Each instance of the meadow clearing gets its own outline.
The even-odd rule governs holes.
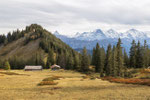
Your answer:
[[[139,85],[126,84],[116,83],[111,83],[107,81],[104,81],[98,78],[95,79],[87,77],[86,75],[77,72],[71,71],[62,70],[56,71],[45,70],[41,71],[30,71],[16,70],[13,70],[9,71],[0,71],[0,100],[150,100],[150,88],[149,86]],[[50,77],[55,77],[60,77],[59,80],[54,80],[54,81],[59,84],[53,85],[49,85],[39,86],[38,84],[44,79]]]

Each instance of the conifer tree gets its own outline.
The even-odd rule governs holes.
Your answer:
[[[105,62],[105,72],[107,76],[111,76],[112,74],[112,54],[111,45],[109,44],[107,48],[107,50]]]
[[[117,51],[117,56],[116,57],[117,63],[116,68],[117,66],[117,75],[119,76],[123,76],[123,70],[124,64],[123,57],[121,43],[122,45],[121,40],[119,37],[116,49]]]
[[[81,71],[83,72],[87,72],[89,69],[89,60],[86,48],[85,46],[82,52],[81,66]]]
[[[137,49],[136,44],[134,39],[131,44],[130,53],[130,67],[131,67],[135,68],[136,66],[136,55]]]
[[[148,57],[149,53],[149,50],[146,39],[144,42],[144,44],[143,57],[143,65],[144,63],[143,67],[147,68],[149,65],[149,55]]]
[[[74,59],[74,69],[75,69],[79,70],[80,64],[80,60],[79,55],[75,54]]]
[[[11,42],[12,41],[11,36],[11,34],[10,31],[7,35],[8,42]]]
[[[124,56],[123,54],[124,58],[124,66],[129,67],[129,59],[125,49],[124,50]]]
[[[42,65],[44,69],[45,67],[46,69],[46,63],[44,61],[44,55],[41,53],[38,52],[34,55],[36,56],[33,56],[35,60],[35,65]],[[33,64],[34,64],[34,62],[30,62]]]
[[[118,71],[117,66],[117,61],[116,57],[117,59],[117,54],[115,45],[114,44],[112,51],[112,76],[116,77],[117,75],[117,69]]]
[[[92,56],[92,63],[91,64],[95,66],[96,60],[96,50],[94,46]]]
[[[51,48],[48,53],[47,62],[46,66],[47,64],[47,68],[51,68],[49,67],[54,64],[54,52]]]
[[[66,65],[69,63],[67,63],[69,58],[68,54],[69,55],[66,51],[65,53],[63,52],[59,53],[61,54],[57,54],[57,64],[61,66],[61,67],[65,69],[69,69],[69,65]]]
[[[100,76],[104,76],[104,71],[105,59],[106,55],[105,54],[105,49],[102,47],[100,51],[100,58],[101,56],[100,60],[101,58],[100,63]]]
[[[100,72],[101,62],[101,52],[99,44],[97,42],[96,46],[95,57],[95,70],[96,72]]]
[[[140,47],[140,42],[139,40],[137,46],[136,59],[136,68],[142,68],[143,66],[143,59],[142,50],[143,50],[141,46]]]
[[[10,70],[11,69],[10,65],[8,61],[6,61],[4,65],[4,69],[6,70]]]
[[[68,69],[73,69],[74,65],[74,60],[71,54],[68,59],[67,65],[68,67]]]

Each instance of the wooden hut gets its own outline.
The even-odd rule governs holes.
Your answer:
[[[42,66],[31,66],[27,65],[29,66],[25,66],[24,70],[27,71],[42,71],[43,67],[42,69]]]
[[[58,65],[52,65],[50,68],[53,70],[59,70],[61,67]]]

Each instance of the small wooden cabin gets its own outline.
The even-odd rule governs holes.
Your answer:
[[[149,67],[146,69],[150,69],[150,65]]]
[[[43,67],[42,69],[42,66],[31,66],[27,65],[29,66],[25,66],[24,70],[27,71],[42,71]]]
[[[58,65],[52,65],[50,68],[53,70],[59,70],[61,67]]]

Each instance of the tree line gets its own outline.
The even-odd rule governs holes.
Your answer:
[[[107,48],[106,53],[103,47],[100,47],[98,43],[97,42],[96,48],[93,48],[92,63],[93,66],[94,64],[95,68],[95,72],[99,72],[100,74],[100,76],[112,76],[114,77],[119,76],[124,77],[129,76],[126,74],[128,74],[126,70],[126,66],[124,66],[124,56],[122,50],[121,43],[122,45],[121,40],[122,39],[118,39],[118,42],[116,46],[114,45],[113,47],[109,44]]]
[[[76,70],[84,72],[86,72],[90,71],[89,65],[90,67],[90,65],[94,66],[95,72],[101,73],[100,74],[100,76],[109,76],[118,77],[116,76],[125,77],[130,77],[130,73],[126,70],[129,68],[147,68],[150,64],[150,57],[147,55],[150,55],[150,50],[145,39],[144,44],[145,45],[141,45],[140,42],[136,43],[135,40],[132,41],[130,51],[128,55],[126,51],[121,45],[121,39],[118,39],[118,40],[117,44],[112,46],[113,45],[109,44],[106,50],[97,43],[95,48],[94,46],[93,50],[93,54],[91,55],[88,54],[86,49],[85,46],[83,50],[80,54],[74,50],[69,46],[44,29],[40,26],[36,24],[32,24],[31,26],[27,26],[25,30],[20,31],[18,30],[12,33],[8,33],[7,36],[3,35],[0,35],[0,44],[4,44],[7,45],[7,43],[11,42],[20,38],[21,37],[25,37],[25,43],[24,45],[28,44],[29,42],[40,38],[41,39],[39,45],[39,47],[46,53],[46,57],[44,53],[38,52],[31,57],[30,59],[26,59],[18,57],[17,55],[12,58],[7,59],[2,61],[0,61],[0,68],[9,69],[10,68],[13,69],[23,69],[25,65],[41,65],[45,68],[49,68],[51,65],[56,64],[60,65],[63,68],[69,70]],[[10,65],[9,68],[6,68],[6,65]]]
[[[129,77],[131,74],[126,70],[129,68],[148,68],[146,67],[150,66],[150,50],[145,39],[144,44],[145,45],[141,45],[139,40],[137,44],[134,39],[133,41],[132,41],[130,50],[129,55],[127,53],[125,49],[121,47],[121,39],[118,39],[118,42],[116,46],[114,45],[113,47],[109,44],[107,48],[106,53],[103,47],[100,47],[98,43],[97,44],[95,48],[93,48],[92,61],[91,65],[94,65],[95,67],[95,72],[99,72],[100,74],[100,76],[111,76],[115,77],[118,76],[125,77]]]

